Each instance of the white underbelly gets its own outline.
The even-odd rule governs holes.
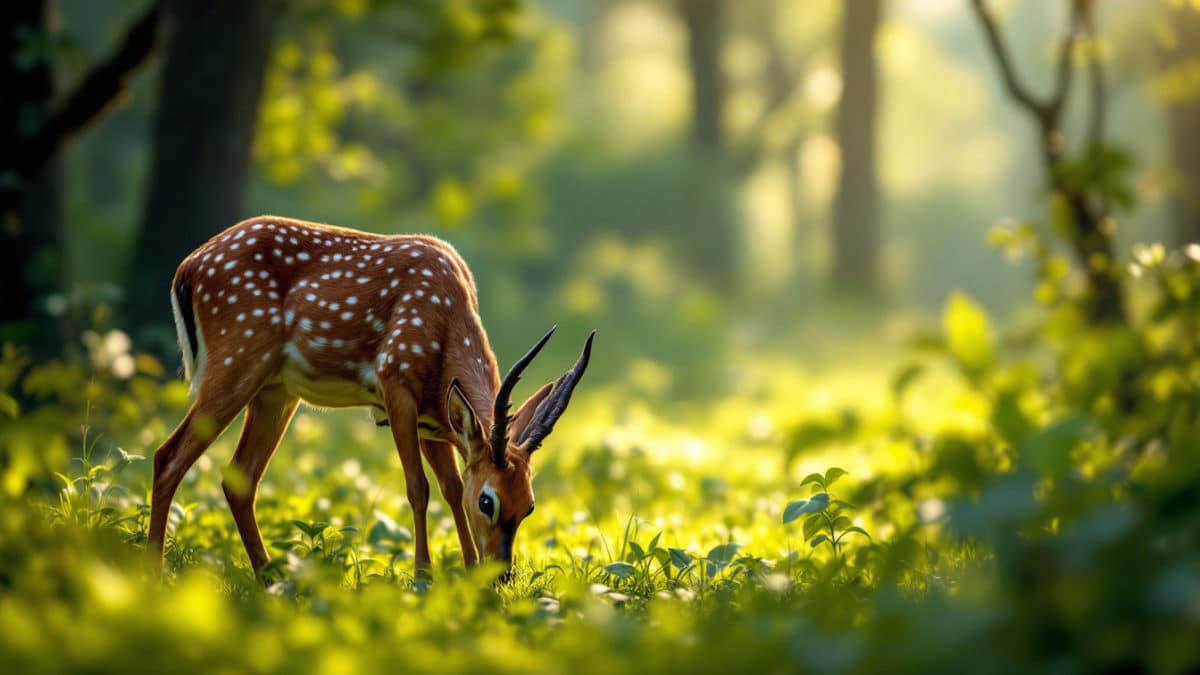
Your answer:
[[[286,356],[280,371],[280,377],[287,390],[313,406],[336,408],[363,406],[382,407],[383,403],[374,385],[375,381],[373,372],[367,373],[365,379],[334,376],[323,376],[309,372],[307,362],[301,357],[297,359],[285,349]]]

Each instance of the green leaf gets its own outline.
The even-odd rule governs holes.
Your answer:
[[[821,534],[811,540],[810,544],[814,549],[822,543],[830,542],[831,543],[827,535]]]
[[[843,532],[843,537],[847,534],[854,533],[859,534],[865,537],[869,540],[871,540],[871,536],[862,528],[858,526],[851,526],[853,527],[846,528]]]
[[[54,474],[64,484],[64,488],[69,492],[74,492],[75,479],[71,478],[60,472],[55,471]]]
[[[0,413],[2,413],[15,420],[20,414],[20,408],[17,400],[4,392],[0,392]]]
[[[729,563],[737,552],[743,546],[739,543],[727,543],[716,546],[710,550],[706,559],[723,567]]]
[[[626,579],[637,573],[637,568],[631,564],[621,561],[608,564],[604,568],[606,571],[622,579]]]
[[[840,478],[848,474],[847,471],[839,467],[831,467],[825,472],[824,483],[825,487],[827,488]]]
[[[819,493],[811,498],[794,501],[788,504],[785,509],[783,515],[783,523],[786,524],[795,520],[805,513],[818,513],[824,511],[829,505],[830,499],[828,493]]]
[[[328,523],[318,521],[311,523],[307,523],[297,520],[290,521],[307,536],[311,539],[324,532],[329,525]]]
[[[1021,391],[1010,389],[999,393],[994,404],[991,417],[993,425],[1004,439],[1013,446],[1017,446],[1024,442],[1036,429],[1035,423],[1020,409],[1020,404]]]
[[[825,523],[825,519],[821,514],[817,513],[810,516],[805,520],[803,527],[803,535],[806,540],[817,534]]]
[[[964,293],[957,291],[951,295],[943,313],[942,321],[949,349],[952,355],[967,375],[974,378],[991,366],[994,360],[994,346],[988,319],[982,308]]]
[[[1087,437],[1088,421],[1081,416],[1070,416],[1058,421],[1035,434],[1020,446],[1019,451],[1021,462],[1043,477],[1048,477],[1058,474],[1070,467],[1070,453]]]
[[[891,387],[893,397],[897,400],[901,399],[909,388],[924,374],[926,368],[925,364],[913,363],[905,366],[893,377]]]
[[[809,473],[800,484],[801,487],[810,483],[814,483],[818,485],[823,485],[824,481],[824,477],[819,473]]]
[[[646,557],[646,553],[636,541],[630,541],[629,546],[634,557],[634,561],[636,562],[640,561]]]
[[[658,545],[662,532],[660,531],[651,539],[647,547],[647,551],[653,551],[658,548]]]
[[[685,550],[672,547],[668,549],[671,564],[680,570],[683,570],[690,566],[692,562],[692,558],[689,553]]]

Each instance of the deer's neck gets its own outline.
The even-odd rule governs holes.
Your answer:
[[[496,359],[480,323],[476,320],[468,322],[461,334],[455,335],[447,350],[447,366],[445,389],[456,378],[486,433],[492,428],[494,401],[500,385],[500,376]]]

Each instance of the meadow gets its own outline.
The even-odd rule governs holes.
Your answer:
[[[1200,666],[1200,132],[1200,5],[1178,0],[671,0],[17,0],[0,5],[0,113],[0,671],[15,673],[624,673],[1194,673]],[[412,511],[393,438],[363,410],[299,409],[261,485],[256,511],[271,561],[256,579],[222,492],[242,421],[239,417],[185,476],[170,512],[162,577],[145,571],[153,455],[190,406],[167,296],[179,261],[230,224],[268,213],[388,234],[429,233],[454,244],[476,278],[481,318],[503,373],[552,324],[559,329],[514,392],[517,402],[560,374],[594,328],[593,360],[568,409],[532,461],[536,509],[519,527],[512,580],[499,584],[497,563],[465,567],[451,513],[433,485],[429,514],[432,569],[416,574]]]
[[[253,577],[220,490],[221,467],[231,455],[234,433],[227,433],[188,475],[172,509],[165,581],[146,577],[141,562],[148,508],[148,453],[185,409],[188,391],[151,357],[131,353],[121,332],[93,333],[88,364],[34,366],[19,384],[20,356],[5,354],[5,386],[48,401],[26,413],[6,394],[3,438],[14,451],[4,469],[0,650],[12,672],[353,672],[375,668],[428,672],[616,672],[630,670],[812,672],[1184,672],[1197,661],[1197,577],[1195,402],[1182,385],[1195,372],[1190,347],[1179,353],[1195,315],[1163,309],[1138,332],[1111,334],[1074,327],[1065,309],[1038,331],[1064,337],[1061,344],[1000,335],[976,303],[956,293],[938,322],[895,357],[814,376],[782,364],[766,365],[768,389],[684,410],[649,406],[618,384],[582,391],[553,443],[536,462],[537,510],[518,533],[516,579],[497,586],[495,565],[464,569],[451,519],[440,501],[430,505],[433,573],[414,577],[404,481],[389,440],[363,413],[301,411],[284,441],[257,504],[271,556],[265,591]],[[1200,279],[1200,262],[1174,255],[1143,270],[1166,287],[1184,288]],[[1107,387],[1119,381],[1130,398],[1117,401]]]

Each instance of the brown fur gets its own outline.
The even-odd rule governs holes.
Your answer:
[[[196,359],[196,400],[180,425],[155,453],[148,554],[153,570],[160,567],[171,499],[186,471],[243,408],[248,412],[233,463],[245,480],[226,480],[224,489],[255,572],[269,561],[253,514],[257,486],[301,398],[323,406],[367,405],[386,416],[405,472],[407,495],[414,512],[415,557],[418,570],[430,564],[425,518],[430,487],[421,466],[422,455],[432,468],[453,513],[466,564],[475,562],[478,553],[510,562],[512,537],[533,503],[528,452],[510,446],[508,467],[493,464],[486,435],[499,382],[497,365],[479,317],[475,282],[466,264],[449,244],[433,237],[410,235],[386,236],[272,216],[245,220],[210,239],[182,262],[172,283],[177,297],[190,298],[190,306],[178,307],[197,343],[184,349]],[[457,382],[470,411],[470,428],[457,431],[446,406],[452,385]],[[485,483],[496,490],[501,510],[493,525],[475,506]],[[549,388],[542,388],[517,414],[513,425],[518,431]],[[466,463],[461,476],[451,447],[455,446]],[[418,436],[419,419],[436,422]]]

